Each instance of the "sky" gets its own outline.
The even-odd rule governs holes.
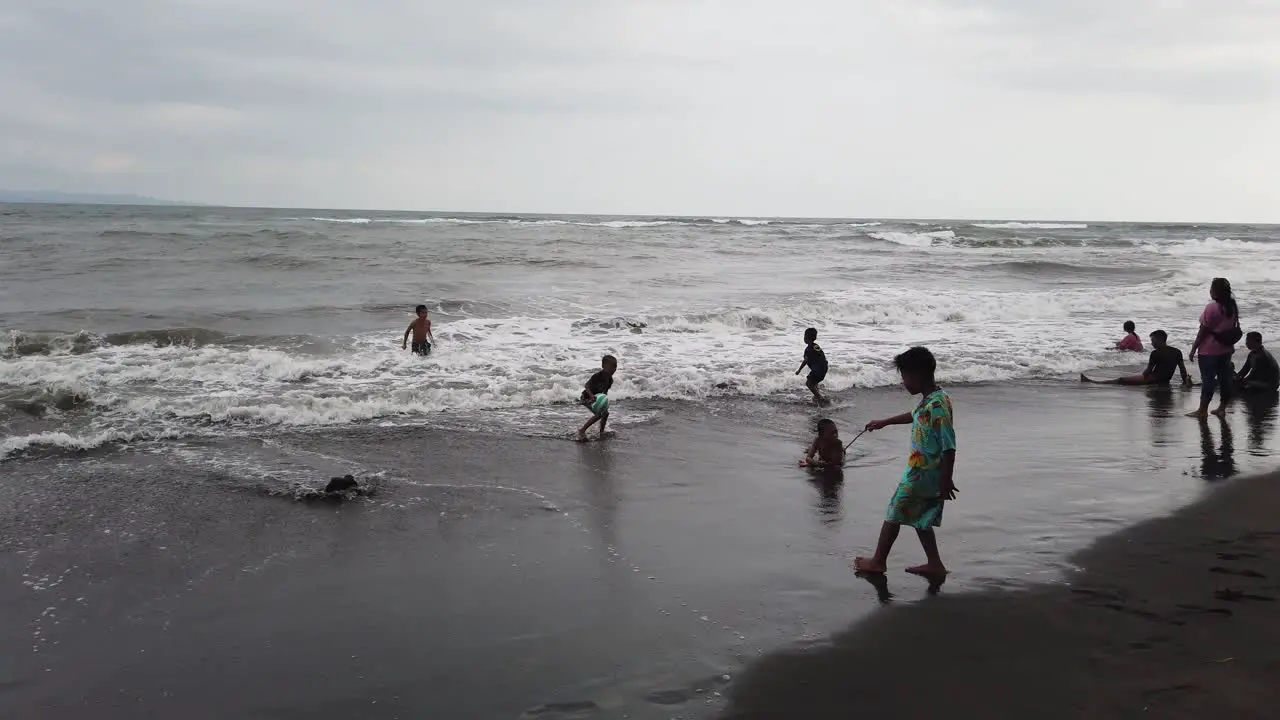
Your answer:
[[[262,206],[559,213],[1280,222],[1280,0],[600,0],[378,0],[0,0],[0,188],[137,194],[208,203]]]

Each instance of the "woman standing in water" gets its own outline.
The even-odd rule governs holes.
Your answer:
[[[1228,280],[1224,278],[1216,278],[1211,282],[1210,293],[1212,300],[1201,313],[1199,331],[1190,351],[1190,359],[1195,362],[1197,354],[1202,383],[1200,407],[1188,416],[1206,418],[1215,389],[1219,390],[1220,404],[1212,413],[1223,417],[1232,392],[1232,357],[1235,343],[1239,341],[1241,335],[1238,307]]]

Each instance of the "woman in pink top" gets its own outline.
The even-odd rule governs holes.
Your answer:
[[[1235,344],[1240,338],[1238,307],[1228,280],[1224,278],[1216,278],[1211,282],[1210,293],[1212,300],[1201,313],[1199,331],[1190,351],[1190,359],[1195,361],[1198,353],[1202,384],[1200,405],[1197,411],[1190,413],[1190,417],[1207,418],[1209,405],[1215,390],[1220,387],[1220,404],[1212,413],[1221,417],[1231,396],[1232,368],[1231,360]]]

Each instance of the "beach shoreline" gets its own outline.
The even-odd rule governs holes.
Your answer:
[[[705,718],[718,716],[728,699],[776,686],[758,671],[798,647],[819,655],[854,622],[879,615],[879,589],[854,576],[850,559],[870,549],[905,459],[906,432],[885,429],[856,440],[842,477],[816,477],[796,467],[820,416],[835,419],[847,443],[867,419],[900,413],[915,401],[898,388],[838,394],[830,408],[805,403],[798,387],[795,398],[726,398],[699,405],[618,398],[613,436],[602,442],[572,443],[582,411],[520,435],[458,420],[456,428],[377,424],[137,443],[78,453],[33,453],[0,465],[0,605],[14,621],[0,626],[0,714],[45,719],[180,716],[194,720],[234,717],[527,717],[548,720]],[[892,599],[946,612],[989,589],[1016,588],[1030,595],[1074,572],[1071,555],[1107,533],[1215,494],[1223,480],[1274,466],[1276,407],[1241,407],[1224,422],[1198,423],[1182,416],[1195,393],[1061,384],[956,386],[960,500],[949,507],[939,542],[953,574],[936,599],[916,577],[890,575]],[[333,476],[351,473],[374,492],[347,502],[306,501]],[[920,548],[904,536],[891,561],[898,569],[920,561]],[[798,709],[810,700],[778,691]],[[1103,608],[1133,623],[1142,618]]]
[[[1072,557],[1081,567],[1061,582],[1015,591],[997,590],[935,597],[915,604],[888,605],[820,646],[779,652],[750,665],[731,688],[724,720],[796,717],[843,718],[858,715],[909,718],[934,717],[942,708],[963,709],[985,718],[1147,718],[1274,718],[1280,663],[1280,470],[1235,480],[1188,507],[1108,535]],[[897,569],[887,577],[888,588],[912,582]]]

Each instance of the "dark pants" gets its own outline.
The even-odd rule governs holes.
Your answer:
[[[1201,375],[1201,401],[1203,405],[1208,405],[1215,391],[1221,388],[1220,393],[1223,403],[1232,396],[1233,367],[1231,361],[1232,353],[1208,356],[1202,354],[1197,358]]]

